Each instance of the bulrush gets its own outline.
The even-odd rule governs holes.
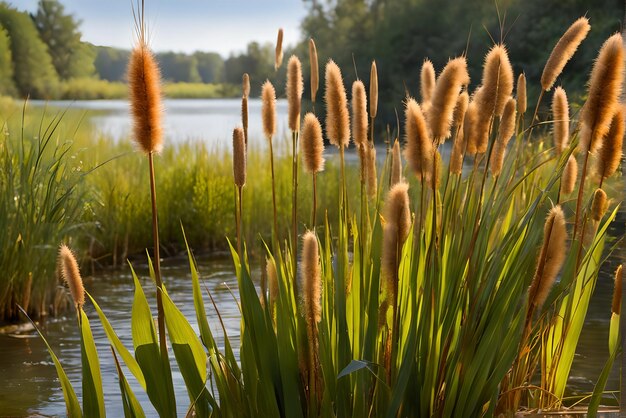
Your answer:
[[[242,77],[242,88],[243,96],[245,97],[249,97],[250,91],[250,81],[248,73],[244,73]]]
[[[590,78],[588,98],[581,112],[580,118],[583,124],[581,131],[581,142],[584,153],[588,150],[595,152],[600,147],[602,138],[608,133],[613,115],[621,93],[624,67],[624,54],[621,34],[617,33],[609,38],[603,45],[595,62]]]
[[[598,151],[595,162],[595,171],[602,180],[611,176],[617,170],[622,156],[622,147],[625,127],[624,114],[624,105],[619,105],[612,119],[610,128],[608,134],[602,141],[602,145]]]
[[[243,128],[238,127],[233,130],[233,172],[235,185],[240,188],[244,186],[246,182],[246,149]]]
[[[432,135],[435,141],[440,144],[451,135],[451,127],[454,111],[462,86],[466,85],[470,82],[466,61],[464,57],[460,57],[449,61],[438,78],[433,92],[431,104],[427,115]]]
[[[495,45],[487,54],[483,70],[482,87],[476,94],[475,100],[479,106],[479,111],[481,118],[488,121],[490,119],[492,112],[497,116],[501,116],[505,105],[513,89],[513,72],[506,48],[502,45]]]
[[[336,145],[339,149],[348,146],[350,135],[349,118],[346,94],[342,78],[341,71],[334,61],[330,60],[326,65],[325,78],[325,99],[327,111],[326,120],[326,131],[330,143]]]
[[[591,209],[591,217],[593,221],[599,222],[604,216],[608,208],[609,202],[606,194],[603,189],[599,188],[594,192],[594,194]]]
[[[467,92],[468,91],[464,91],[458,96],[454,110],[453,117],[453,122],[454,126],[457,130],[462,127],[469,102],[469,96]]]
[[[367,136],[368,120],[365,87],[363,83],[359,80],[358,80],[353,83],[352,88],[352,134],[355,145],[360,146],[364,145],[367,141]]]
[[[567,96],[565,90],[561,87],[557,87],[554,92],[552,103],[553,125],[553,133],[556,153],[559,155],[567,148],[569,140],[569,109]]]
[[[474,101],[469,103],[464,119],[463,128],[463,139],[466,145],[466,153],[473,155],[477,154],[478,150],[478,136],[476,132],[476,128],[478,123],[478,107]]]
[[[492,160],[490,164],[490,170],[494,176],[498,176],[502,170],[505,152],[508,144],[515,131],[516,115],[516,100],[511,97],[507,102],[504,109],[500,123],[499,128],[498,136],[495,143],[493,153]]]
[[[516,92],[517,98],[517,110],[520,115],[525,113],[527,109],[527,99],[526,82],[526,78],[524,73],[522,73],[518,76]]]
[[[434,67],[432,63],[429,59],[426,59],[423,64],[421,68],[420,79],[420,85],[421,103],[427,103],[431,101],[433,97],[435,89],[436,81],[435,71]]]
[[[242,79],[242,106],[241,111],[243,130],[244,128],[244,134],[246,145],[248,144],[248,99],[250,91],[250,84],[249,75],[246,73],[244,73]]]
[[[614,283],[614,289],[612,301],[612,312],[616,314],[616,315],[620,315],[621,310],[622,294],[622,271],[623,265],[620,264],[617,268],[615,272]]]
[[[308,327],[316,327],[316,324],[320,322],[321,318],[321,270],[320,266],[318,244],[316,236],[313,231],[307,231],[302,238],[303,240],[301,276],[301,285],[303,290],[303,294],[305,315]]]
[[[61,273],[64,280],[67,283],[75,305],[76,309],[81,309],[84,304],[85,298],[85,291],[77,262],[73,253],[67,246],[63,244],[59,247],[58,261],[61,268]]]
[[[561,193],[567,195],[571,194],[574,190],[577,178],[578,172],[578,165],[576,160],[574,156],[570,155],[563,172],[561,180]]]
[[[366,154],[366,159],[367,167],[366,165],[367,181],[367,189],[368,197],[371,199],[375,198],[377,193],[377,181],[376,158],[376,148],[372,145],[365,146]]]
[[[586,17],[581,17],[572,24],[559,40],[553,49],[550,56],[547,61],[542,74],[541,79],[542,90],[546,91],[550,89],[565,66],[574,54],[580,44],[586,37],[591,27]]]
[[[418,179],[427,182],[431,179],[433,160],[433,146],[429,134],[426,121],[420,107],[414,99],[410,98],[406,102],[405,115],[405,157]]]
[[[288,106],[288,123],[289,129],[293,132],[299,131],[300,125],[301,100],[303,92],[303,83],[301,63],[299,59],[293,54],[288,60],[287,69],[287,83],[286,87]]]
[[[309,41],[309,47],[310,69],[310,76],[311,98],[311,102],[315,103],[316,96],[319,86],[319,69],[317,52],[315,43],[312,37]]]
[[[376,61],[372,61],[370,73],[370,83],[369,87],[370,105],[369,113],[371,118],[373,119],[377,116],[378,100],[378,81]]]
[[[266,138],[270,139],[276,134],[276,95],[274,87],[268,79],[262,86],[262,119],[263,131]]]
[[[162,149],[162,130],[161,121],[162,113],[160,72],[156,61],[145,40],[141,34],[138,44],[132,49],[128,67],[128,78],[130,105],[133,122],[133,131],[135,140],[143,152],[147,154],[158,152]]]
[[[550,291],[558,273],[565,259],[567,234],[564,215],[561,208],[558,204],[550,210],[549,214],[544,226],[544,237],[543,244],[541,249],[537,268],[529,292],[529,313],[535,308],[541,307],[545,301]]]
[[[393,146],[392,153],[391,175],[390,180],[390,184],[392,187],[396,184],[400,183],[403,179],[402,178],[402,162],[401,158],[400,145],[398,140],[396,139]]]
[[[283,39],[283,30],[281,27],[278,31],[276,46],[275,51],[275,70],[276,70],[282,65],[283,57],[283,51],[282,47]]]
[[[317,118],[314,114],[309,112],[305,116],[303,122],[301,135],[300,136],[303,162],[305,171],[309,173],[316,173],[322,171],[324,167],[324,160],[323,156],[324,146],[321,126]]]
[[[449,167],[450,172],[458,175],[462,174],[464,152],[465,144],[464,140],[464,136],[462,128],[460,128],[458,133],[454,140],[454,142],[451,153]]]
[[[391,187],[385,200],[383,212],[384,221],[383,234],[382,266],[384,274],[385,280],[392,295],[392,300],[397,294],[397,287],[398,269],[400,258],[401,249],[408,235],[410,227],[410,216],[408,192],[408,184],[404,182],[400,182]]]

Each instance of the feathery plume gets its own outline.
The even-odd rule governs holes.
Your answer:
[[[243,129],[240,127],[236,127],[233,132],[233,169],[235,186],[242,187],[246,184],[246,149]]]
[[[502,45],[495,45],[488,53],[486,57],[483,71],[482,86],[476,94],[475,99],[479,107],[479,112],[483,120],[489,120],[493,112],[497,116],[501,116],[506,102],[511,95],[513,88],[513,72],[506,48]]]
[[[429,181],[432,173],[433,157],[433,148],[431,139],[430,139],[426,122],[419,105],[413,98],[409,98],[406,104],[405,113],[405,157],[411,168],[419,180]]]
[[[410,216],[408,192],[408,183],[401,182],[393,186],[389,191],[385,200],[383,212],[384,219],[383,234],[382,266],[385,278],[388,285],[392,292],[397,292],[397,282],[400,251],[408,235],[410,226]]]
[[[308,327],[315,327],[315,324],[319,323],[321,319],[321,271],[319,257],[318,243],[314,232],[308,231],[303,235],[303,240],[301,278],[301,287],[303,291],[305,314]]]
[[[541,307],[545,301],[550,291],[558,273],[565,259],[567,234],[564,215],[561,207],[558,205],[551,209],[544,226],[544,238],[536,271],[529,292],[529,303],[536,307]]]
[[[142,36],[138,44],[132,49],[128,67],[128,79],[130,103],[133,125],[134,139],[144,153],[160,152],[162,145],[162,132],[161,119],[162,115],[160,71],[154,56]]]
[[[267,139],[271,139],[276,133],[276,95],[274,87],[268,79],[262,86],[262,118],[263,132]]]
[[[378,81],[376,61],[372,61],[370,75],[369,95],[370,97],[370,117],[375,118],[377,114],[378,102]]]
[[[242,77],[242,92],[244,97],[249,97],[250,91],[250,81],[248,73],[244,73]]]
[[[462,174],[464,151],[465,145],[463,129],[461,126],[454,140],[450,158],[449,168],[451,173],[459,175]]]
[[[366,151],[366,159],[367,167],[366,165],[367,181],[367,192],[370,199],[376,198],[377,188],[377,181],[376,158],[376,148],[372,145],[368,145],[364,147]]]
[[[615,272],[614,283],[614,289],[612,301],[612,312],[616,314],[616,315],[620,315],[621,310],[622,288],[622,271],[623,265],[620,264],[617,268]]]
[[[359,146],[363,145],[367,141],[368,129],[368,121],[366,97],[364,84],[359,79],[352,84],[352,134],[355,145]]]
[[[247,145],[248,139],[248,125],[249,121],[248,114],[248,97],[244,95],[242,98],[241,111],[242,122],[242,126],[244,131],[244,137],[246,145]]]
[[[463,138],[466,145],[466,152],[471,155],[474,155],[478,153],[478,142],[479,138],[477,133],[478,117],[478,108],[477,104],[473,101],[471,101],[468,106],[464,119],[463,130]]]
[[[581,17],[572,24],[559,40],[552,51],[550,56],[547,61],[541,77],[541,84],[544,91],[548,91],[552,86],[557,78],[560,74],[567,63],[574,54],[581,43],[586,37],[591,27],[586,17]]]
[[[518,78],[516,91],[517,97],[517,108],[519,114],[524,114],[527,109],[527,103],[526,80],[525,73],[521,73]]]
[[[567,96],[565,90],[560,86],[555,89],[552,102],[553,124],[553,133],[556,152],[558,156],[567,148],[569,140],[569,109]]]
[[[305,115],[302,127],[302,131],[300,137],[303,162],[305,171],[309,173],[316,173],[323,170],[324,166],[324,160],[323,156],[324,146],[322,134],[322,129],[320,123],[317,118],[313,113],[310,112]]]
[[[393,146],[392,153],[391,176],[391,186],[392,186],[403,181],[402,176],[402,162],[401,158],[400,145],[398,139],[396,139]]]
[[[276,70],[282,65],[283,57],[282,42],[283,44],[283,30],[281,27],[278,31],[276,46],[275,51],[275,70]]]
[[[608,209],[609,204],[607,196],[603,189],[599,188],[594,192],[594,194],[591,209],[591,217],[594,221],[599,222],[603,218],[605,214]]]
[[[571,194],[574,190],[577,178],[578,172],[578,165],[576,160],[571,154],[564,169],[561,180],[561,193],[567,195]]]
[[[341,71],[334,61],[330,60],[326,65],[325,78],[325,99],[327,111],[326,122],[326,132],[330,142],[338,147],[344,147],[348,146],[350,136],[349,117],[347,106],[347,100],[342,78]]]
[[[420,79],[420,86],[421,102],[424,103],[430,102],[432,99],[434,94],[436,81],[435,71],[434,67],[432,63],[429,59],[425,59],[421,68]]]
[[[314,40],[311,38],[309,41],[310,72],[311,99],[314,104],[319,86],[319,72],[318,59],[316,47]]]
[[[448,62],[437,80],[432,92],[432,96],[431,105],[427,114],[428,119],[433,138],[440,144],[452,134],[450,130],[453,119],[454,110],[462,85],[466,85],[470,82],[465,57],[459,57]]]
[[[288,60],[287,73],[287,86],[286,86],[288,105],[288,123],[289,129],[293,132],[299,131],[300,125],[301,100],[303,92],[303,82],[301,64],[300,60],[293,54]]]
[[[511,97],[507,102],[504,109],[499,128],[498,136],[495,143],[490,166],[490,170],[494,176],[498,176],[502,170],[505,152],[508,144],[515,131],[516,113],[516,100]]]
[[[616,107],[621,93],[624,68],[624,53],[621,34],[617,33],[606,40],[601,48],[593,67],[590,79],[588,98],[582,109],[580,118],[583,124],[581,131],[581,142],[583,150],[594,152],[600,147],[602,138],[608,133],[612,117]]]
[[[610,177],[617,170],[622,156],[622,148],[625,124],[624,117],[624,105],[619,105],[612,119],[610,128],[608,134],[603,140],[595,161],[595,172],[603,179]]]
[[[462,127],[469,102],[469,97],[468,92],[464,91],[458,96],[454,110],[453,117],[453,125],[458,129]]]
[[[58,261],[61,267],[61,272],[64,280],[68,285],[71,294],[76,308],[79,309],[84,305],[85,297],[85,291],[77,262],[73,253],[64,243],[59,249]]]

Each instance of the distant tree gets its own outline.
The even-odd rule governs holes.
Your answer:
[[[38,30],[40,37],[46,44],[54,66],[60,78],[64,80],[77,77],[86,77],[94,74],[94,64],[95,52],[86,44],[80,41],[82,35],[79,29],[80,21],[76,20],[71,14],[66,14],[63,4],[56,0],[39,0],[37,14],[31,16]]]
[[[196,57],[181,53],[169,52],[157,53],[157,59],[161,68],[162,76],[164,80],[175,82],[200,82],[201,78],[198,72],[198,67]]]
[[[11,50],[10,45],[10,40],[7,32],[4,28],[0,27],[0,95],[6,95],[11,96],[16,94],[16,90],[13,79],[13,67]]]
[[[100,46],[92,46],[96,52],[96,57],[94,63],[96,73],[101,79],[111,81],[125,81],[126,72],[130,53],[130,51],[116,48]]]
[[[193,55],[197,62],[197,69],[202,82],[207,83],[218,83],[222,81],[224,66],[224,61],[218,53],[204,52],[197,51]]]
[[[37,30],[30,16],[24,12],[20,12],[4,3],[0,3],[0,23],[7,31],[9,36],[14,66],[14,80],[21,96],[29,95],[35,98],[49,98],[54,96],[58,89],[58,77],[45,43],[39,38]]]
[[[285,65],[282,66],[278,73],[274,69],[275,47],[270,42],[262,45],[257,42],[250,42],[247,47],[246,53],[237,55],[231,55],[224,63],[224,81],[233,84],[240,84],[243,73],[245,72],[249,74],[252,84],[254,90],[252,94],[255,95],[259,93],[262,82],[267,79],[274,82],[278,95],[281,96],[283,85],[277,85],[275,81],[280,80],[284,84],[284,71]],[[286,54],[287,59],[290,54]]]

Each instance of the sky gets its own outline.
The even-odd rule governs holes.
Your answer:
[[[192,52],[197,50],[217,52],[226,57],[231,53],[244,52],[248,43],[254,41],[275,43],[279,27],[284,29],[284,45],[294,45],[300,38],[299,23],[308,11],[303,0],[146,0],[146,15],[151,38],[151,46],[156,51]],[[66,11],[82,21],[80,28],[83,35],[83,40],[94,44],[131,49],[134,33],[134,24],[131,9],[131,4],[136,4],[136,0],[60,0]],[[38,0],[9,0],[8,2],[19,9],[36,13]]]

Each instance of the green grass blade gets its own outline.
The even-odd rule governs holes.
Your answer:
[[[114,359],[119,381],[120,391],[122,398],[122,402],[124,410],[124,414],[125,418],[145,418],[145,414],[141,406],[137,400],[124,375],[120,365],[114,348],[111,345],[111,351]]]
[[[88,318],[82,308],[78,308],[80,317],[79,322],[81,330],[81,348],[83,403],[83,409],[86,416],[106,417],[99,360]]]

